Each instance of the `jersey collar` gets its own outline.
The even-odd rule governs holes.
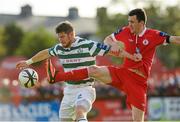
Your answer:
[[[148,28],[144,27],[143,31],[137,36],[142,37],[145,33],[147,29]]]

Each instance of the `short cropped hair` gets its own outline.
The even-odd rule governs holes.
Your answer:
[[[64,22],[60,22],[57,26],[55,30],[56,32],[56,34],[64,32],[65,33],[69,33],[74,31],[73,25],[68,21],[62,21]]]
[[[147,20],[146,11],[145,13],[144,9],[136,8],[138,9],[134,9],[129,12],[128,16],[132,16],[136,15],[138,22],[143,21],[144,21],[145,24]]]

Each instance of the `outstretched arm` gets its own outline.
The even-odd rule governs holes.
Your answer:
[[[179,44],[180,44],[180,36],[170,36],[170,43]]]
[[[25,61],[21,61],[16,64],[16,68],[21,69],[25,68],[32,64],[33,63],[41,61],[46,59],[50,57],[50,55],[48,51],[48,49],[44,49],[46,50],[43,50],[38,53],[31,58]]]
[[[104,43],[111,46],[110,50],[107,55],[110,55],[118,57],[123,57],[136,61],[140,61],[142,59],[142,55],[140,54],[135,54],[133,55],[124,50],[124,44],[122,42],[118,41],[114,41],[111,36],[112,35],[108,36],[107,36],[104,41]]]

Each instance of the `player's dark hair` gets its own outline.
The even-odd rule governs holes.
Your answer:
[[[64,32],[65,33],[69,33],[73,31],[74,31],[74,29],[72,25],[69,21],[64,21],[60,23],[59,23],[56,28],[55,30],[57,34],[60,33]]]
[[[147,20],[146,12],[142,9],[136,8],[138,9],[134,9],[129,12],[128,16],[132,16],[136,15],[138,22],[143,21],[144,21],[145,24]]]

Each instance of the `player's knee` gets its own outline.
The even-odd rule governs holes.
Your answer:
[[[82,106],[78,106],[75,111],[76,118],[86,117],[87,113],[86,109]]]
[[[85,100],[81,100],[76,103],[76,111],[80,113],[82,112],[86,113],[89,112],[92,106],[90,102],[90,101],[83,99]]]

